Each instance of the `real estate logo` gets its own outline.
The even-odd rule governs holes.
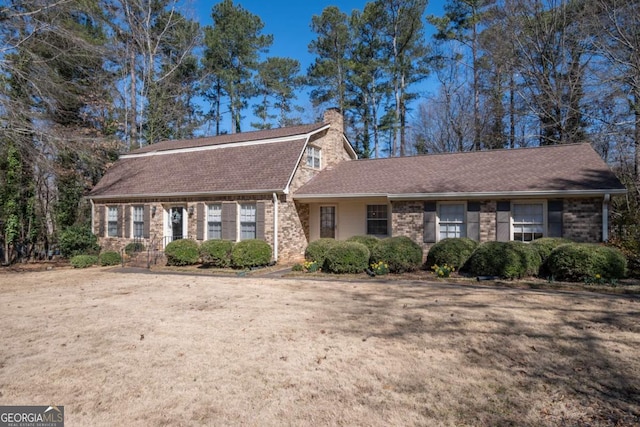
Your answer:
[[[0,406],[0,427],[64,427],[64,406]]]

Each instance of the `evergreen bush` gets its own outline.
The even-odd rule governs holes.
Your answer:
[[[165,254],[167,258],[167,265],[174,266],[184,266],[197,264],[199,259],[198,245],[194,240],[186,239],[181,239],[170,242],[165,248]]]
[[[375,263],[381,261],[387,264],[390,272],[395,273],[402,273],[416,270],[421,267],[423,253],[422,249],[419,245],[409,238],[405,236],[397,236],[383,239],[375,246],[371,255],[371,261]]]
[[[305,259],[309,261],[315,261],[320,268],[325,268],[325,262],[327,253],[330,248],[338,242],[334,239],[330,238],[322,238],[309,243],[305,251]]]
[[[107,251],[100,254],[98,259],[100,266],[111,266],[120,264],[122,261],[122,257],[118,252],[114,251]]]
[[[70,260],[70,264],[75,268],[85,268],[90,267],[98,263],[98,256],[94,255],[88,255],[85,254],[81,255],[77,255],[73,256]]]
[[[76,255],[86,254],[93,255],[97,255],[100,249],[100,247],[97,242],[97,237],[91,231],[90,227],[77,225],[68,227],[62,231],[59,237],[58,242],[62,256],[66,258],[70,258]]]
[[[431,269],[435,265],[441,266],[445,264],[456,269],[460,269],[480,243],[468,238],[446,238],[434,244],[430,249],[428,253],[425,265],[427,269]]]
[[[257,239],[250,239],[238,242],[233,247],[231,254],[231,265],[235,268],[240,268],[242,269],[261,266],[265,266],[270,263],[272,255],[272,250],[270,245],[265,241]]]
[[[627,261],[624,255],[617,249],[601,245],[580,243],[576,243],[560,246],[551,252],[547,261],[547,266],[549,273],[555,280],[568,281],[588,281],[598,277],[607,280],[616,280],[625,277],[627,266]]]
[[[352,274],[359,273],[368,268],[370,255],[369,249],[363,243],[343,241],[344,242],[336,242],[328,251],[326,255],[326,269],[330,272],[340,274]]]
[[[473,275],[482,276],[496,276],[509,279],[519,278],[537,275],[542,262],[539,254],[535,248],[528,244],[516,241],[506,242],[491,241],[481,244],[471,255],[463,267],[463,270]]]
[[[356,242],[364,244],[368,248],[371,253],[374,248],[380,241],[378,237],[370,235],[355,235],[345,240],[351,242]]]
[[[231,256],[234,244],[234,241],[213,239],[212,240],[208,240],[202,243],[199,249],[202,262],[208,266],[224,268],[231,266]]]
[[[124,250],[126,254],[130,256],[136,253],[142,252],[146,249],[143,243],[141,242],[131,242],[126,245]]]

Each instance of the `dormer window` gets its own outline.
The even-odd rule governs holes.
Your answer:
[[[315,169],[320,169],[321,165],[321,152],[320,148],[313,146],[307,146],[306,151],[306,165]]]

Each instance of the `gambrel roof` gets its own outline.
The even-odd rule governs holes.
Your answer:
[[[429,199],[499,197],[523,197],[616,194],[626,192],[625,188],[590,144],[583,143],[529,148],[425,155],[410,157],[379,159],[367,159],[344,162],[320,174],[296,191],[294,198],[302,200],[383,196],[393,199]]]

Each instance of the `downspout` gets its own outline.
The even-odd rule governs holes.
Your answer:
[[[91,233],[94,233],[95,229],[95,207],[93,199],[88,199],[90,200],[91,210]]]
[[[602,242],[607,242],[609,237],[609,230],[608,232],[609,224],[609,210],[610,194],[605,194],[602,207]]]
[[[278,258],[278,208],[279,206],[277,194],[274,192],[272,196],[274,205],[274,217],[273,228],[274,232],[273,241],[273,259],[277,264]]]

